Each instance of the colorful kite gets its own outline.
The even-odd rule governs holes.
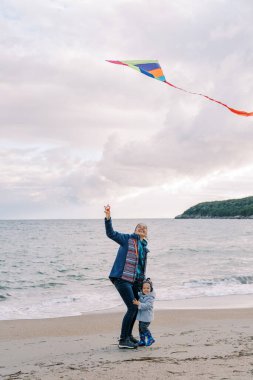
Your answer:
[[[243,116],[253,116],[253,112],[240,111],[230,107],[225,104],[206,95],[185,90],[172,84],[172,83],[167,82],[160,65],[157,60],[142,60],[120,61],[106,60],[111,63],[123,65],[128,66],[150,77],[161,81],[172,87],[185,92],[196,95],[200,95],[225,107],[235,114]]]

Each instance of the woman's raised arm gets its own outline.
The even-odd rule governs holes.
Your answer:
[[[115,231],[114,230],[112,226],[111,214],[110,209],[110,205],[106,205],[108,206],[104,206],[105,218],[105,222],[106,234],[108,237],[116,242],[121,245],[124,245],[128,243],[128,240],[130,236],[129,234],[125,234]]]

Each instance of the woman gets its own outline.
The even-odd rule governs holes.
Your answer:
[[[108,204],[105,208],[105,223],[106,233],[108,237],[116,242],[120,245],[118,252],[109,276],[110,279],[116,288],[127,307],[127,311],[123,319],[120,338],[118,347],[132,349],[138,347],[138,341],[131,335],[138,311],[138,305],[133,304],[133,300],[138,298],[138,292],[141,288],[143,280],[145,280],[145,275],[147,260],[147,254],[149,251],[147,248],[147,227],[145,224],[141,223],[137,225],[133,234],[125,234],[114,231],[112,225],[110,207]]]

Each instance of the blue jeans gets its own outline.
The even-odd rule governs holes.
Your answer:
[[[142,334],[151,334],[149,328],[148,328],[150,324],[150,322],[147,322],[139,321],[139,332],[140,336]]]
[[[137,283],[133,283],[133,284],[121,279],[115,279],[114,284],[122,299],[127,307],[127,311],[122,321],[122,325],[120,339],[126,339],[126,338],[131,336],[132,334],[133,327],[135,322],[138,310],[138,306],[133,304],[133,301],[135,298],[138,299],[138,285]]]

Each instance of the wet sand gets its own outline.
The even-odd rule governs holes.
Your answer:
[[[116,347],[123,313],[96,313],[73,317],[31,320],[0,321],[0,379],[30,379],[34,380],[77,379],[91,380],[110,379],[134,379],[138,378],[153,379],[181,379],[185,380],[208,379],[222,379],[253,380],[253,309],[248,307],[243,309],[181,310],[160,310],[155,312],[155,319],[151,325],[151,330],[156,340],[155,344],[150,347],[141,347],[136,350],[121,350]],[[134,336],[138,336],[136,323]]]

